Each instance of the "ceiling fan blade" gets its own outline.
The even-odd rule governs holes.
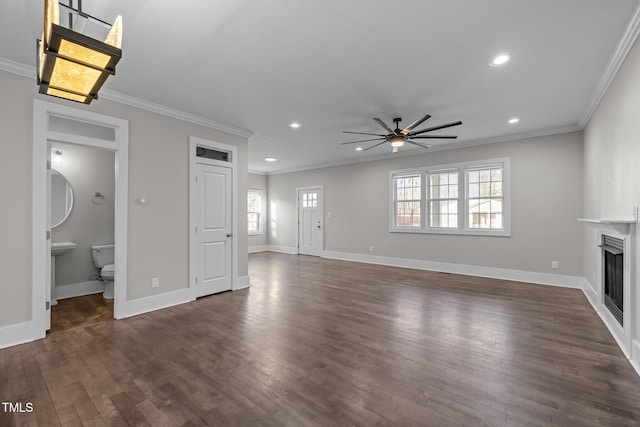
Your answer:
[[[432,147],[432,145],[425,144],[409,139],[405,141],[407,142],[414,145],[419,146],[423,148],[427,149]]]
[[[378,136],[382,137],[387,136],[384,134],[378,134],[370,133],[358,132],[346,131],[342,131],[342,133],[352,134],[369,135]]]
[[[376,147],[382,144],[386,143],[386,141],[383,141],[379,143],[362,150],[362,151],[366,151]]]
[[[395,132],[386,125],[381,119],[377,118],[373,118],[374,122],[375,121],[387,131],[390,133],[388,134],[395,134]]]
[[[366,142],[374,141],[378,141],[382,138],[377,138],[373,139],[362,140],[347,142],[341,143],[341,145],[351,144],[355,143]],[[385,142],[387,141],[382,141]]]
[[[457,136],[446,136],[430,135],[427,135],[423,136],[412,136],[409,138],[414,139],[457,139]]]
[[[430,115],[426,114],[425,114],[419,118],[409,125],[403,130],[400,132],[404,135],[406,135],[416,127],[431,117]]]
[[[455,126],[461,125],[463,123],[460,121],[456,121],[458,122],[454,122],[443,125],[438,126],[421,130],[409,132],[408,136],[412,137],[415,135],[442,129]]]

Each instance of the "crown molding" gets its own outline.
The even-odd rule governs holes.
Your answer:
[[[188,113],[138,98],[126,95],[110,90],[103,90],[99,93],[101,98],[142,109],[169,117],[221,131],[246,138],[250,137],[253,133],[252,131],[212,120],[204,117]]]
[[[142,109],[148,111],[187,122],[246,138],[250,137],[253,133],[252,131],[212,120],[207,118],[195,115],[130,96],[109,90],[102,90],[100,93],[100,98]],[[0,57],[0,70],[35,79],[36,75],[36,71],[35,67],[30,66],[13,61]]]
[[[36,78],[36,72],[35,67],[29,66],[13,61],[0,57],[0,70],[6,71],[8,72],[26,77]]]
[[[596,110],[610,85],[615,78],[621,66],[632,48],[640,33],[640,0],[636,6],[622,35],[611,57],[607,66],[601,76],[585,108],[585,110],[579,122],[580,128],[583,129],[587,124]]]

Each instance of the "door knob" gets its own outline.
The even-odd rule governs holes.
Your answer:
[[[321,227],[320,223],[319,225],[318,223],[317,228],[320,229]]]
[[[233,234],[232,233],[228,233],[227,232],[226,237],[232,237]]]

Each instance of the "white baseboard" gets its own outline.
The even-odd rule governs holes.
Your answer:
[[[639,376],[640,374],[640,342],[634,339],[632,342],[632,356],[630,360],[631,364],[634,368]]]
[[[237,278],[234,285],[233,289],[234,291],[244,289],[250,287],[250,282],[248,274],[247,276],[242,276]]]
[[[582,289],[587,299],[592,306],[594,310],[594,311],[598,312],[597,305],[597,293],[596,291],[587,280],[583,278],[583,282]]]
[[[104,292],[105,288],[105,283],[101,281],[95,281],[86,282],[73,284],[61,285],[55,287],[56,298],[57,300],[76,297],[81,296]]]
[[[124,318],[142,314],[153,311],[193,301],[195,300],[193,290],[188,288],[179,290],[128,301],[125,302],[123,311],[124,315],[118,318]]]
[[[298,254],[298,251],[296,247],[283,246],[275,245],[268,245],[266,250],[268,251],[281,253],[288,254]]]
[[[372,255],[339,252],[333,251],[324,251],[323,256],[325,258],[390,266],[450,273],[491,278],[539,284],[583,289],[583,277],[525,271],[487,267],[420,260],[406,259]]]
[[[586,279],[583,279],[583,292],[592,306],[595,312],[601,319],[604,324],[607,328],[621,350],[629,360],[630,363],[640,377],[640,342],[632,338],[631,348],[627,351],[625,348],[625,344],[619,339],[603,316],[603,314],[598,310],[597,299],[597,292]]]
[[[269,251],[269,246],[267,245],[258,245],[256,246],[252,246],[248,247],[248,253],[256,253],[260,252]]]
[[[0,349],[30,342],[42,337],[36,337],[33,332],[34,330],[33,322],[32,321],[6,326],[0,328]]]

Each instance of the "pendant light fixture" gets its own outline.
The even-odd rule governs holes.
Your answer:
[[[59,4],[58,0],[45,0],[44,17],[44,31],[42,40],[37,40],[37,82],[40,87],[39,92],[45,94],[87,104],[98,97],[98,92],[109,75],[115,74],[115,67],[121,57],[122,31],[122,19],[119,15],[112,25],[82,12],[82,0],[77,0],[77,10],[73,5],[73,0],[69,0],[69,5]],[[75,30],[90,26],[108,30],[105,40],[101,41]],[[61,25],[60,7],[69,13],[64,17],[69,27]]]

